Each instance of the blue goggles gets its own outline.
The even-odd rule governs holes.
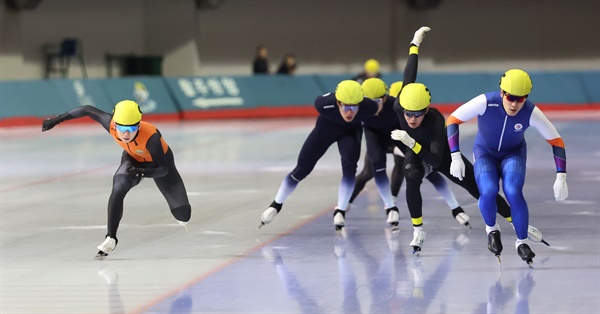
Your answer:
[[[358,105],[341,105],[341,106],[344,112],[345,111],[349,111],[356,112],[358,111],[359,107]]]
[[[138,130],[139,130],[139,124],[133,125],[120,125],[115,123],[115,126],[117,130],[124,133],[125,132],[134,132]]]
[[[425,109],[418,111],[412,111],[404,109],[403,111],[405,116],[409,117],[417,117],[417,118],[422,116],[426,113],[426,109]]]

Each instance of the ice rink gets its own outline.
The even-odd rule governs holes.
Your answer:
[[[525,194],[530,210],[530,224],[538,228],[551,245],[531,244],[536,256],[532,270],[516,255],[514,231],[508,222],[499,218],[504,246],[501,268],[487,248],[487,239],[476,201],[458,186],[450,184],[462,206],[471,219],[472,230],[455,222],[447,205],[428,182],[423,182],[424,226],[428,234],[420,256],[411,255],[412,228],[402,187],[397,203],[400,210],[400,233],[391,233],[385,221],[385,211],[372,180],[346,215],[346,232],[335,233],[331,219],[341,173],[337,148],[333,145],[314,170],[296,189],[273,222],[257,231],[261,214],[273,199],[284,176],[293,168],[301,146],[314,124],[314,118],[155,123],[172,149],[193,208],[188,232],[175,221],[152,179],[146,179],[127,195],[116,250],[103,260],[95,260],[96,248],[104,239],[108,198],[114,173],[120,161],[121,150],[99,124],[64,123],[43,134],[40,126],[0,129],[1,149],[0,211],[1,215],[0,313],[413,313],[600,313],[600,111],[575,113],[546,113],[566,142],[569,199],[558,204],[552,196],[555,171],[551,147],[532,127],[527,133],[529,155]],[[470,123],[461,127],[461,149],[469,157],[476,125]]]

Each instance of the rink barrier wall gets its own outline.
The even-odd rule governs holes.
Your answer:
[[[299,75],[295,76],[264,75],[258,76],[164,77],[129,77],[114,79],[78,79],[27,81],[0,81],[0,127],[38,124],[45,117],[63,113],[78,105],[92,105],[110,113],[117,102],[124,99],[135,99],[143,109],[145,121],[166,121],[208,119],[235,119],[316,116],[317,112],[312,105],[317,96],[334,91],[340,80],[349,79],[349,75]],[[600,71],[568,71],[564,72],[530,72],[535,87],[530,97],[542,110],[600,110]],[[496,90],[501,73],[418,73],[417,81],[426,84],[432,92],[432,104],[445,113],[449,113],[463,103],[484,92]],[[386,73],[381,78],[389,85],[402,79],[402,73]],[[82,123],[91,119],[80,119]]]

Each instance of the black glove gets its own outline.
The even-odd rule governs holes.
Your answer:
[[[51,129],[57,125],[58,124],[62,122],[60,116],[54,116],[56,117],[47,118],[43,121],[42,126],[42,131],[46,131]]]
[[[127,173],[130,177],[135,178],[140,177],[144,177],[145,175],[146,169],[142,168],[133,167],[129,167],[128,169],[127,167]]]

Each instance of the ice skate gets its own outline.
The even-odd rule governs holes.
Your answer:
[[[187,226],[188,222],[181,221],[177,220],[177,222],[181,225],[185,227],[183,228],[185,228],[188,233],[189,231],[189,230]]]
[[[528,244],[524,243],[517,245],[517,252],[521,259],[526,262],[529,266],[530,267],[532,267],[533,263],[533,258],[535,257],[535,253],[533,252],[532,251]]]
[[[500,256],[503,249],[501,238],[500,230],[494,230],[488,233],[488,248],[498,259],[498,264],[501,265],[501,263]]]
[[[541,232],[536,228],[530,225],[528,227],[528,239],[529,239],[534,242],[539,243],[541,242],[547,246],[550,246],[550,244],[543,239],[543,236]]]
[[[415,228],[413,234],[413,239],[410,243],[409,245],[413,248],[413,250],[412,254],[417,254],[421,251],[422,245],[424,241],[426,236],[426,232],[421,228]]]
[[[387,221],[390,224],[392,232],[396,233],[397,232],[399,231],[398,223],[399,217],[399,213],[398,208],[396,206],[386,209]]]
[[[273,201],[270,206],[269,208],[268,208],[262,213],[261,218],[261,222],[257,228],[257,230],[261,228],[263,226],[271,222],[274,218],[279,212],[281,210],[282,204],[279,204],[274,201]]]
[[[107,254],[115,249],[118,242],[118,240],[114,238],[107,236],[102,244],[101,244],[96,248],[100,251],[96,254],[96,258],[102,258],[109,255]]]
[[[345,211],[336,208],[333,214],[333,221],[335,228],[336,231],[341,231],[345,225]]]
[[[453,216],[460,224],[465,226],[471,228],[471,226],[469,222],[470,217],[465,213],[463,209],[460,206],[452,210],[452,214]]]

